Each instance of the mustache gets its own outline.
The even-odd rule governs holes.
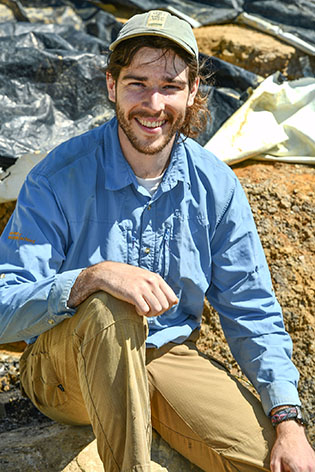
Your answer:
[[[159,112],[154,114],[146,112],[147,111],[133,111],[129,113],[128,118],[128,119],[137,118],[145,119],[148,118],[154,118],[160,120],[166,120],[171,122],[174,120],[173,119],[172,115],[167,112]]]

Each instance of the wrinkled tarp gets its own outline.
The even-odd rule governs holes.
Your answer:
[[[204,147],[211,151],[228,164],[234,164],[249,158],[253,158],[310,164],[315,164],[315,78],[304,78],[294,81],[279,83],[277,73],[268,77],[254,91],[252,95],[221,127]]]
[[[196,139],[203,146],[217,131],[222,125],[249,97],[249,90],[256,88],[262,79],[255,74],[236,66],[214,57],[208,57],[204,54],[200,54],[200,59],[204,64],[204,71],[205,75],[214,73],[211,80],[206,84],[201,86],[201,91],[208,96],[207,106],[211,115],[211,119],[208,123],[205,131],[199,135]],[[211,85],[213,79],[214,85]]]
[[[281,25],[283,29],[297,36],[315,47],[315,9],[314,0],[147,0],[144,2],[141,0],[120,0],[112,3],[128,6],[133,6],[143,11],[151,9],[164,9],[179,13],[183,13],[195,20],[201,25],[217,24],[237,21],[238,16],[242,13],[246,13],[251,14],[275,24]]]
[[[111,105],[107,98],[107,90],[103,70],[106,65],[106,53],[108,43],[78,30],[71,26],[47,24],[13,23],[0,23],[0,166],[5,169],[24,153],[39,151],[48,151],[61,142],[92,127],[109,118],[113,113]]]

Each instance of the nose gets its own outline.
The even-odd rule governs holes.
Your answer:
[[[144,106],[155,112],[160,112],[164,110],[165,108],[165,103],[163,95],[158,89],[150,89],[146,91],[145,97],[143,97],[143,106]]]

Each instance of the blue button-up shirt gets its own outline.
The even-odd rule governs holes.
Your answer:
[[[66,305],[70,291],[80,271],[86,267],[104,260],[116,261],[141,267],[160,274],[173,289],[179,300],[178,304],[160,316],[148,318],[149,330],[148,345],[160,346],[170,341],[181,343],[200,325],[205,295],[219,313],[223,329],[233,354],[243,370],[259,391],[266,413],[277,404],[299,404],[296,387],[298,374],[290,359],[292,346],[291,339],[285,331],[280,307],[273,292],[269,271],[246,197],[234,173],[223,163],[191,139],[174,145],[169,166],[157,191],[151,197],[146,189],[140,186],[132,169],[121,151],[117,130],[117,120],[113,120],[59,146],[34,168],[28,176],[19,196],[16,209],[1,237],[0,246],[0,343],[25,339],[30,340],[76,313]]]

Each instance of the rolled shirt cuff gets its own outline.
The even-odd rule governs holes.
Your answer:
[[[48,310],[49,314],[53,316],[57,316],[69,314],[70,315],[74,314],[76,310],[68,307],[68,302],[71,290],[78,276],[83,269],[81,268],[68,271],[55,275],[55,280],[53,284],[49,295],[48,302]]]
[[[279,382],[274,382],[261,390],[260,394],[263,408],[267,416],[269,415],[272,409],[278,406],[285,405],[301,405],[297,389],[292,383],[284,381],[277,381]]]

